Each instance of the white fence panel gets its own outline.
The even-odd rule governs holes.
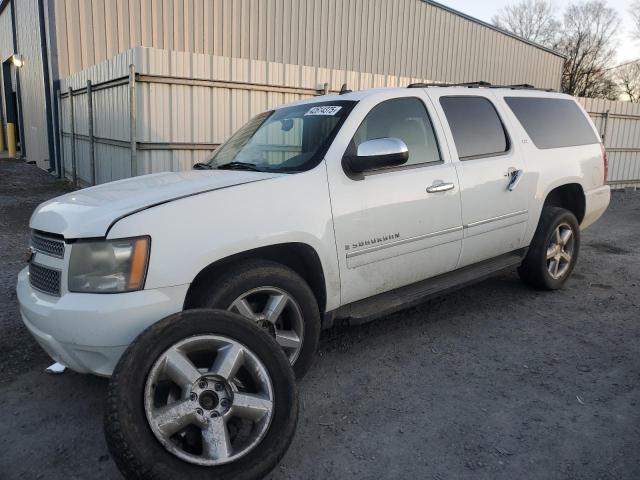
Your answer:
[[[177,171],[190,169],[194,163],[205,161],[216,147],[253,116],[274,106],[327,93],[336,93],[344,83],[354,90],[385,86],[403,86],[410,83],[429,80],[236,58],[139,47],[118,54],[113,58],[75,74],[61,82],[61,106],[64,165],[67,177],[73,178],[72,153],[76,155],[76,174],[81,184],[89,184],[94,176],[97,184],[131,176],[168,170]],[[580,102],[590,114],[604,138],[610,160],[609,181],[614,188],[640,184],[640,104],[580,98]],[[92,166],[90,151],[88,97],[86,91],[87,80],[92,81],[94,147],[95,159]],[[131,113],[129,64],[135,69],[133,117]],[[69,87],[73,88],[75,145],[71,140],[71,119]],[[135,141],[131,142],[131,127],[135,128]]]
[[[608,152],[609,164],[608,182],[613,188],[636,187],[640,184],[640,104],[627,102],[611,101],[601,99],[579,98],[579,101],[591,116],[603,139]]]
[[[61,82],[61,107],[64,163],[67,177],[73,178],[72,157],[74,150],[76,158],[76,175],[80,184],[89,184],[94,175],[97,184],[130,176],[133,168],[136,175],[169,170],[173,171],[188,170],[194,163],[206,161],[217,146],[251,118],[259,113],[282,104],[327,93],[337,93],[344,83],[354,90],[383,86],[394,86],[429,80],[287,64],[138,47],[121,53],[109,60],[72,75]],[[96,158],[91,166],[87,80],[92,81],[94,150]],[[135,116],[131,116],[129,65],[133,65],[135,72]],[[74,90],[73,99],[75,143],[71,139],[71,102],[68,93],[70,87]],[[131,118],[135,118],[135,154],[132,156]]]

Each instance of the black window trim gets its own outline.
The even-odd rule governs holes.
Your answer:
[[[406,96],[390,98],[377,103],[367,112],[362,120],[355,130],[354,135],[362,125],[371,111],[380,105],[388,102],[405,99],[415,99],[420,102],[431,125],[438,153],[440,159],[435,161],[401,165],[390,167],[383,167],[363,172],[362,176],[355,177],[344,169],[344,162],[342,163],[344,173],[352,180],[356,181],[361,180],[365,177],[372,175],[377,175],[385,173],[421,168],[443,164],[445,163],[443,158],[437,131],[434,123],[424,100],[418,96],[413,95],[411,96]],[[342,158],[348,155],[349,146],[353,140],[352,136]]]
[[[510,135],[500,114],[494,102],[489,98],[483,95],[442,95],[438,99],[444,114],[444,118],[451,133],[454,144],[456,148],[456,154],[458,149],[453,136],[453,131],[452,129],[441,101],[442,98],[481,98],[487,101],[493,108],[500,122],[507,144],[507,149],[502,152],[490,153],[487,154],[473,155],[462,157],[458,155],[458,159],[462,162],[486,158],[491,158],[504,156],[512,153],[513,145]]]

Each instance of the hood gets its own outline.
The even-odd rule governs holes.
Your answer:
[[[130,214],[147,208],[191,195],[217,190],[237,185],[265,180],[283,174],[230,170],[196,170],[184,172],[166,172],[141,176],[109,183],[76,191],[50,200],[37,207],[30,220],[30,228],[58,234],[62,234],[66,239],[97,237],[104,237],[113,223],[119,219]]]

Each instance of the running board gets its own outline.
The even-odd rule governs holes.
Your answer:
[[[524,248],[515,251],[428,279],[343,306],[337,309],[332,315],[333,319],[347,320],[349,324],[361,324],[419,304],[429,299],[464,287],[480,281],[520,265],[528,249]],[[325,323],[328,328],[333,322],[327,318]]]

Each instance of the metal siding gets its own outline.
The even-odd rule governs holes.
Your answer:
[[[0,68],[3,61],[9,58],[14,53],[12,29],[11,10],[12,7],[10,3],[0,15]],[[6,108],[4,104],[4,83],[0,76],[0,123],[6,122]],[[4,126],[0,131],[0,135],[4,135]]]
[[[25,63],[18,73],[20,80],[21,93],[20,104],[23,125],[27,158],[36,162],[40,168],[49,168],[48,138],[46,112],[44,77],[40,29],[33,26],[39,20],[38,0],[22,0],[15,9],[16,21],[18,25],[30,25],[30,28],[23,28],[17,29],[17,49],[24,57]]]
[[[244,88],[181,85],[137,82],[137,140],[141,142],[170,143],[182,142],[205,143],[221,143],[236,129],[257,113],[280,104],[306,98],[309,94],[251,90]],[[319,88],[326,82],[335,91],[345,80],[355,88],[401,85],[421,78],[309,67],[297,65],[136,47],[62,81],[61,89],[65,93],[70,85],[75,89],[84,87],[88,78],[95,84],[127,75],[129,63],[134,63],[139,74],[163,75],[243,82],[298,88]],[[601,131],[604,127],[604,112],[610,112],[605,143],[609,150],[610,164],[609,180],[617,186],[633,185],[640,177],[640,105],[591,99],[579,99]],[[127,85],[94,91],[95,136],[129,142],[129,89]],[[213,150],[185,150],[139,150],[138,155],[139,173],[189,169],[194,162],[206,160]],[[128,147],[96,143],[96,180],[102,182],[124,178],[130,174],[130,156]],[[81,135],[88,134],[87,99],[83,93],[74,96],[75,133]],[[78,138],[75,143],[79,179],[87,183],[90,177],[87,140]],[[70,132],[69,98],[62,98],[61,113],[64,132]],[[66,134],[63,141],[67,173],[71,166],[71,139]]]
[[[608,181],[616,188],[631,186],[637,187],[640,183],[640,105],[628,102],[611,101],[602,99],[578,98],[579,101],[592,118],[601,135],[604,133],[606,122],[606,132],[604,143],[608,151],[609,163],[609,170]],[[609,118],[605,120],[606,112],[608,112]]]
[[[259,2],[239,0],[55,0],[61,78],[78,71],[128,48],[141,45],[164,49],[263,60],[280,63],[309,65],[326,68],[415,77],[426,76],[433,81],[471,81],[480,79],[497,83],[529,82],[544,88],[558,88],[562,63],[562,58],[421,0],[399,0],[392,2],[377,0],[266,0]]]
[[[6,60],[14,53],[12,29],[11,11],[12,7],[10,2],[8,5],[0,15],[0,63]]]

